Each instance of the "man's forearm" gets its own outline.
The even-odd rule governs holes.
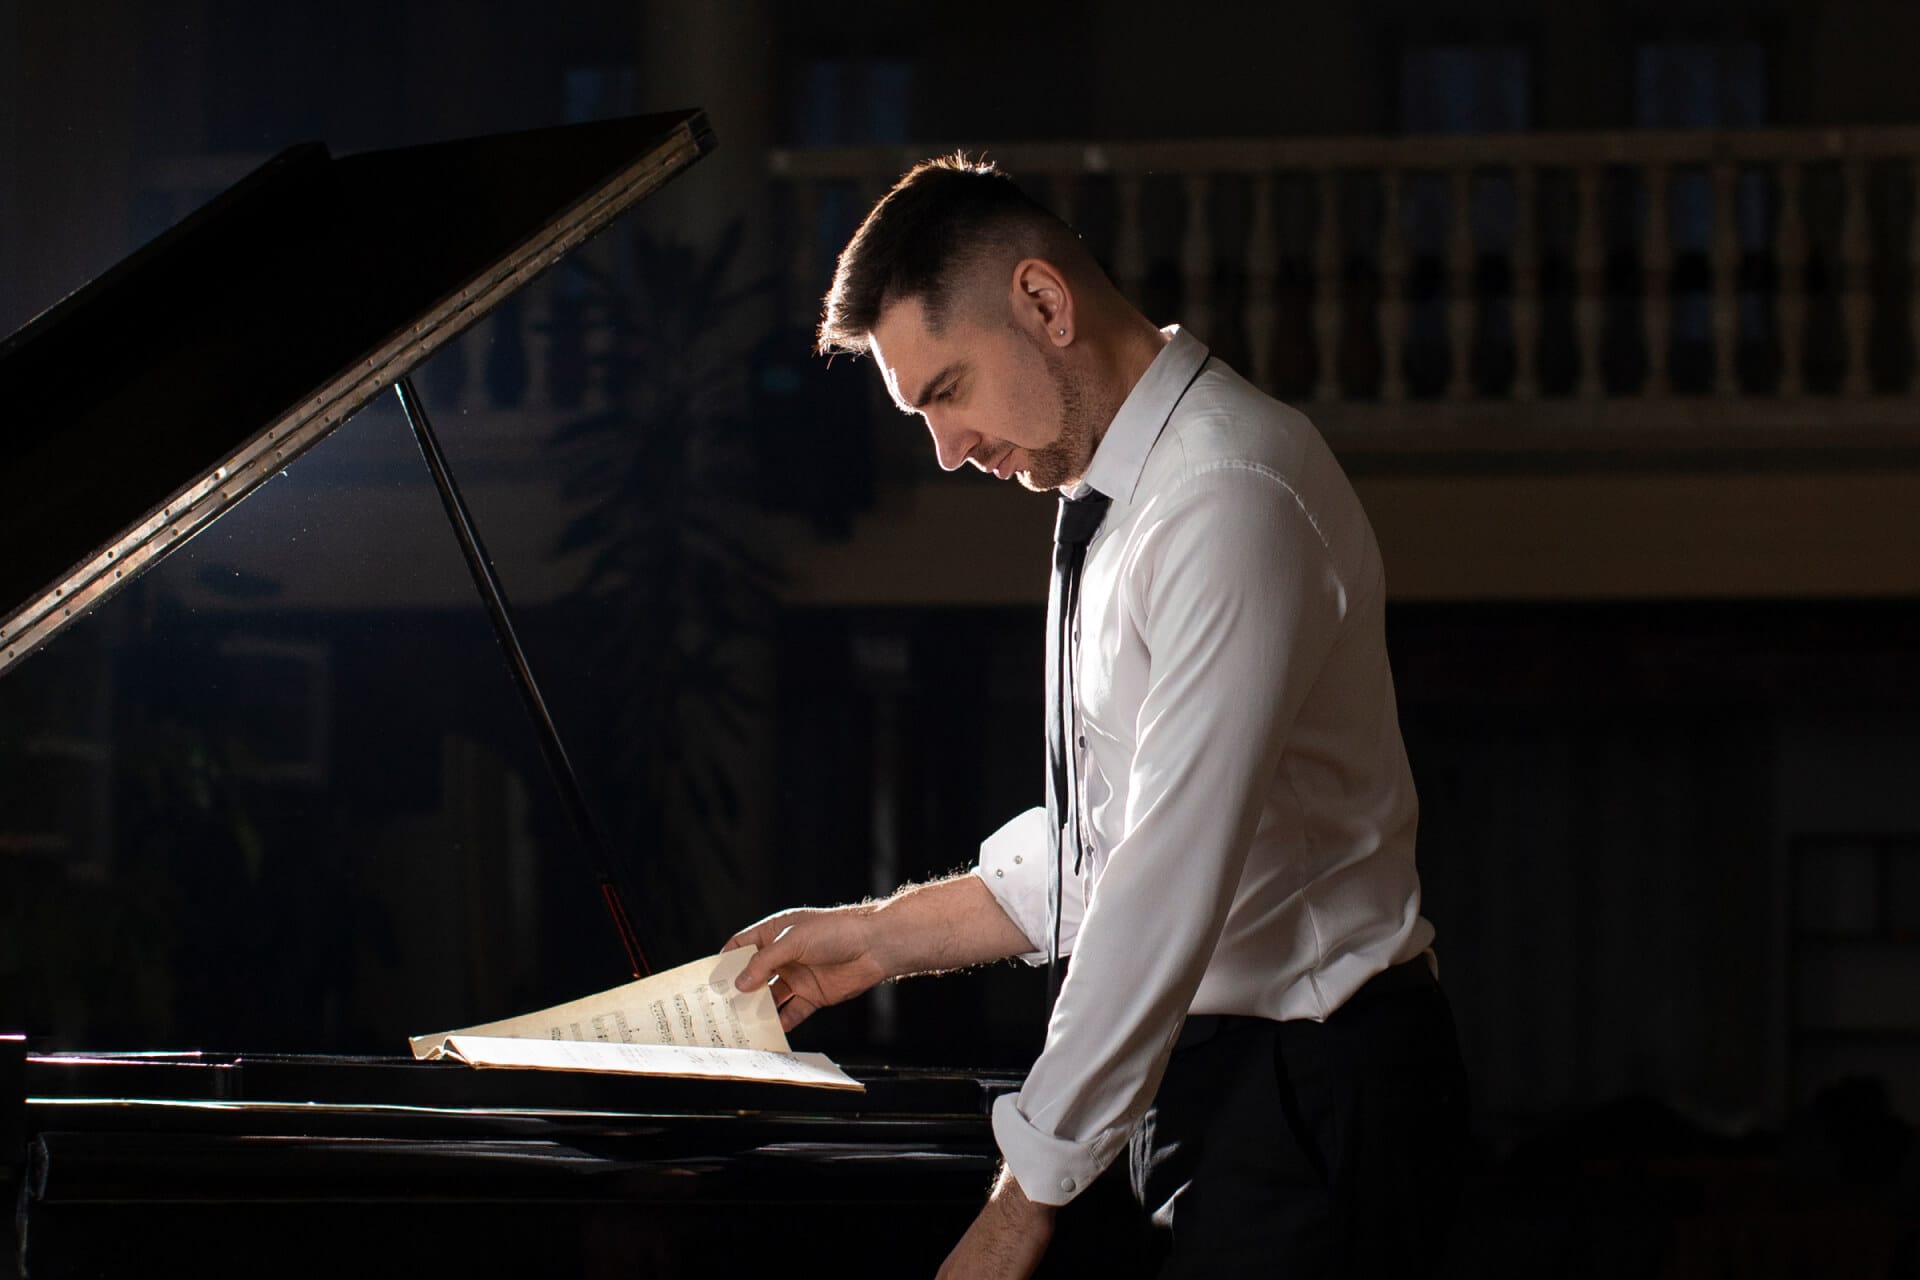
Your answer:
[[[977,876],[964,872],[946,879],[906,888],[874,906],[868,920],[874,932],[872,952],[892,977],[957,969],[1031,952],[1034,947]]]

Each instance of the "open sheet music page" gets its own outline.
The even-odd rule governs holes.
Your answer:
[[[783,1032],[770,990],[738,992],[733,983],[755,951],[751,946],[710,957],[588,997],[513,1018],[409,1039],[416,1059],[449,1057],[472,1065],[779,1081],[842,1088],[862,1088],[820,1054],[793,1055]]]
[[[702,1047],[486,1037],[455,1033],[447,1038],[439,1055],[477,1067],[583,1071],[603,1073],[769,1082],[859,1091],[866,1087],[843,1072],[832,1061],[817,1053],[794,1054],[725,1047]]]

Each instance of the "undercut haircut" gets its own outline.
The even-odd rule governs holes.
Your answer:
[[[942,334],[955,313],[957,297],[975,269],[992,260],[1046,255],[1061,270],[1077,273],[1092,261],[1074,232],[1055,215],[1032,200],[990,162],[955,153],[915,164],[874,207],[840,254],[817,334],[816,352],[866,354],[872,331],[887,306],[907,298],[920,300],[928,329]]]

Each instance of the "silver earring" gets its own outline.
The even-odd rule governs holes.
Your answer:
[[[1057,330],[1058,335],[1063,337],[1066,336],[1066,331],[1063,327]]]

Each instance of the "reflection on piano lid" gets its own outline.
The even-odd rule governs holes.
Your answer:
[[[703,113],[687,111],[333,158],[318,142],[286,151],[0,345],[0,649],[0,675],[231,506],[494,307],[714,145]]]

